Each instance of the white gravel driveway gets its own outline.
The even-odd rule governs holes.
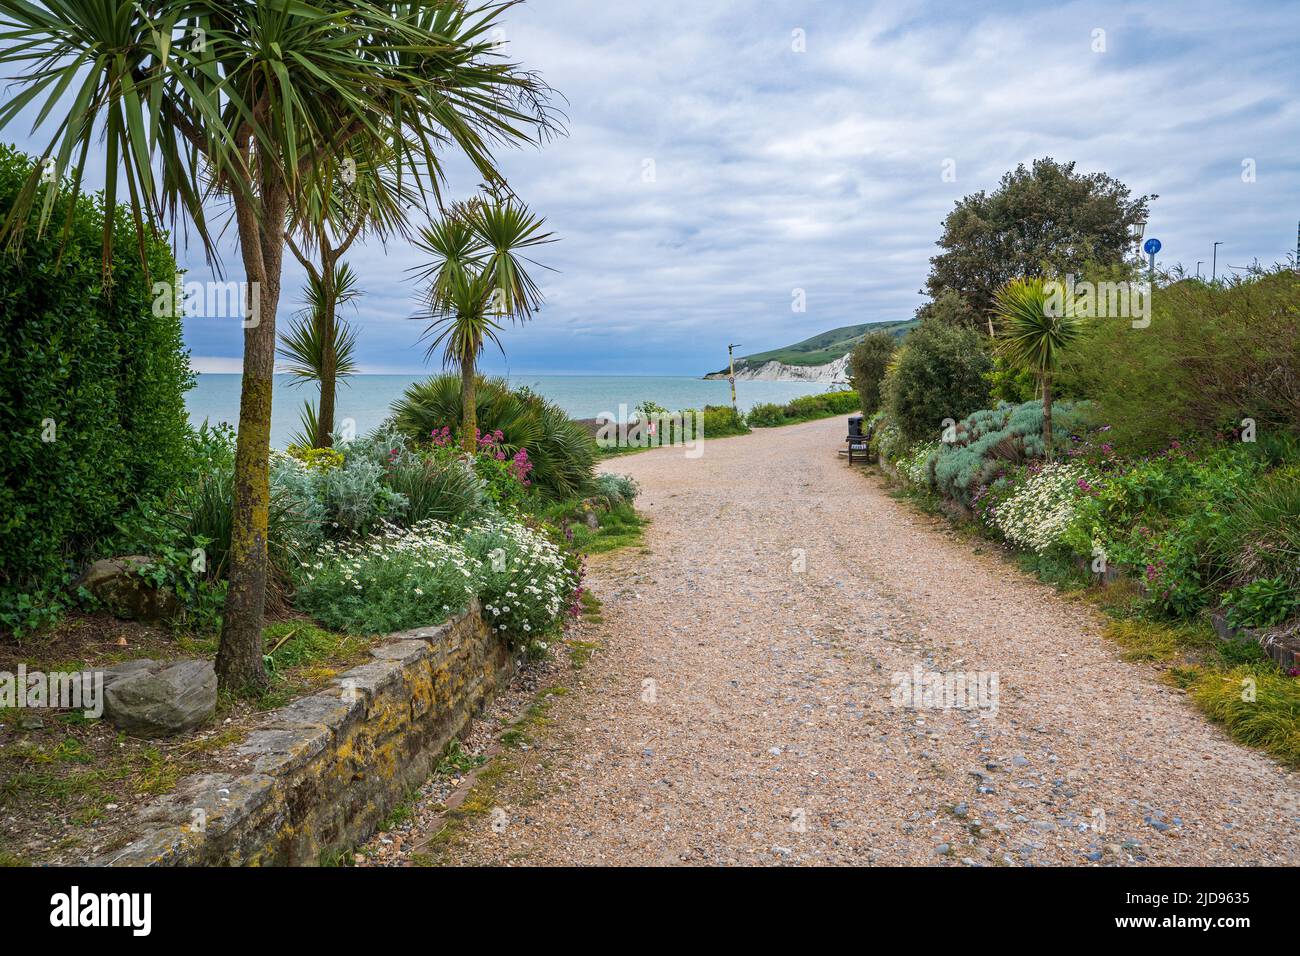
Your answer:
[[[1100,637],[1094,612],[1058,597],[996,556],[888,497],[876,479],[852,470],[836,456],[845,424],[835,419],[708,442],[698,460],[668,448],[606,462],[605,469],[633,474],[644,488],[638,506],[652,517],[646,545],[592,560],[593,586],[605,603],[603,624],[585,630],[605,645],[550,709],[551,722],[501,777],[495,796],[503,812],[472,822],[452,856],[453,862],[521,864],[821,864],[850,863],[970,865],[1293,864],[1300,862],[1298,779],[1264,755],[1234,744],[1146,666],[1124,663]],[[925,671],[997,672],[1000,687],[996,717],[943,709],[914,710],[891,703],[892,676],[918,665]]]

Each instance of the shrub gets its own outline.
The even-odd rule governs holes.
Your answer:
[[[776,427],[787,423],[783,406],[775,403],[761,403],[752,407],[746,414],[746,422],[751,428],[758,427]]]
[[[532,465],[529,479],[540,496],[548,500],[565,500],[582,495],[591,487],[596,455],[595,439],[558,406],[527,389],[512,390],[503,379],[479,379],[476,394],[477,421],[482,434],[503,433],[498,445],[511,457],[524,448]],[[461,419],[460,376],[446,373],[412,385],[394,405],[393,427],[413,443],[429,442],[433,433],[447,429],[453,437],[458,431]]]
[[[189,430],[183,395],[192,384],[177,315],[154,315],[152,280],[173,280],[177,268],[164,236],[149,234],[142,240],[146,263],[142,265],[135,226],[124,206],[105,211],[101,197],[81,196],[72,204],[72,190],[61,190],[44,237],[37,237],[35,219],[24,236],[21,252],[0,257],[0,430],[0,601],[0,623],[12,631],[47,622],[58,613],[58,591],[80,564],[93,555],[94,546],[137,501],[160,495],[175,484],[186,467],[185,444]],[[11,147],[0,145],[0,210],[10,207],[32,163]],[[111,291],[104,286],[101,255],[105,216],[113,218]],[[59,253],[66,218],[66,246]]]
[[[977,411],[958,423],[941,447],[934,460],[934,484],[939,493],[969,506],[978,492],[1007,470],[1045,456],[1042,402],[1032,401],[1016,406],[1000,405],[996,408]],[[1066,445],[1071,434],[1082,427],[1082,413],[1071,403],[1059,403],[1054,406],[1053,431],[1058,449]]]
[[[343,466],[317,473],[316,479],[324,505],[327,525],[341,534],[364,535],[377,527],[382,520],[404,514],[408,500],[385,483],[386,469],[363,453],[348,454],[348,445],[343,445],[345,461]]]
[[[1194,615],[1209,603],[1214,592],[1248,548],[1251,538],[1252,532],[1231,533],[1229,521],[1243,490],[1257,485],[1268,463],[1256,448],[1240,444],[1198,449],[1176,443],[1164,454],[1142,460],[1115,464],[1096,486],[1095,494],[1082,504],[1078,537],[1095,539],[1110,561],[1138,568],[1144,576],[1149,599],[1158,610],[1181,617]],[[1247,564],[1236,564],[1244,572]]]
[[[631,476],[608,473],[599,473],[596,478],[596,497],[600,498],[607,508],[613,508],[625,504],[631,504],[639,493],[639,486]]]
[[[695,437],[713,438],[744,434],[749,434],[750,428],[746,425],[744,417],[729,405],[706,405],[702,411],[701,434]],[[683,409],[681,415],[695,415],[696,409]]]
[[[859,397],[856,391],[839,391],[797,397],[783,405],[768,403],[754,406],[745,416],[745,422],[750,427],[770,427],[812,420],[859,411]]]
[[[167,498],[165,506],[169,525],[179,536],[179,543],[204,549],[207,576],[211,579],[224,578],[228,562],[233,521],[233,432],[227,427],[221,433],[230,444],[229,458],[220,453],[211,458],[198,476],[188,481]],[[303,495],[278,465],[280,461],[290,461],[292,470],[306,472],[301,464],[284,456],[277,456],[277,464],[273,465],[267,532],[268,558],[273,578],[286,581],[304,552],[317,542],[323,512],[310,496]],[[137,549],[153,552],[164,542],[155,541],[145,534],[137,532],[123,535],[123,540],[132,542]]]
[[[495,629],[526,643],[538,642],[558,629],[578,582],[578,573],[561,551],[544,533],[501,518],[490,518],[468,529],[464,541],[465,551],[476,559],[480,569],[476,584],[485,617]]]
[[[884,389],[888,415],[907,440],[914,442],[939,438],[945,418],[956,420],[988,405],[989,386],[985,376],[993,364],[985,349],[986,338],[972,331],[931,321],[923,323],[910,334],[885,382]]]
[[[1188,279],[1155,290],[1149,327],[1135,328],[1126,320],[1097,320],[1087,323],[1085,335],[1074,347],[1062,377],[1075,391],[1096,401],[1100,419],[1113,425],[1115,442],[1125,452],[1147,452],[1165,447],[1170,439],[1231,433],[1251,418],[1261,438],[1273,432],[1300,435],[1300,276],[1287,268],[1261,276],[1216,285]]]
[[[1281,578],[1257,579],[1246,586],[1228,591],[1224,596],[1224,602],[1228,609],[1228,623],[1235,628],[1269,628],[1284,623],[1300,606],[1300,593]]]
[[[1257,577],[1275,577],[1284,581],[1291,589],[1300,591],[1300,466],[1289,466],[1267,474],[1245,493],[1232,498],[1213,542],[1215,551],[1222,556],[1227,569],[1238,581]]]
[[[867,335],[849,354],[850,381],[858,396],[861,410],[867,415],[873,414],[881,408],[882,402],[881,386],[887,369],[898,345],[896,337],[886,332],[874,332]]]
[[[408,504],[403,518],[407,524],[415,524],[432,518],[455,523],[463,522],[479,514],[487,504],[486,483],[475,472],[474,468],[459,456],[430,454],[422,455],[408,453],[393,461],[386,479],[389,487],[406,498]]]
[[[465,609],[473,596],[480,562],[464,553],[449,526],[431,519],[403,531],[389,527],[361,541],[326,542],[296,573],[295,604],[329,628],[357,634],[380,633],[436,624]]]
[[[1070,528],[1078,518],[1077,502],[1089,492],[1097,480],[1096,474],[1085,464],[1076,462],[1064,463],[1052,462],[1037,468],[1031,467],[1023,479],[1000,504],[986,512],[986,520],[1009,542],[1019,547],[1042,554],[1064,545]]]
[[[897,459],[895,463],[899,473],[907,483],[928,490],[932,490],[932,462],[941,447],[939,442],[922,442],[913,446],[904,454]]]

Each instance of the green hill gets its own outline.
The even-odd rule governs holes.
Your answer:
[[[780,348],[735,358],[737,368],[758,366],[770,361],[776,361],[793,366],[814,366],[827,364],[840,358],[849,351],[870,332],[887,331],[900,339],[917,324],[915,319],[870,323],[842,327],[821,333],[797,343]]]

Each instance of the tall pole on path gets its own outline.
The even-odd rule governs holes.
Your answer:
[[[734,366],[734,348],[740,347],[740,344],[728,344],[729,360],[729,373],[728,380],[730,384],[731,394],[731,402],[734,412],[738,413],[737,406],[735,383]]]

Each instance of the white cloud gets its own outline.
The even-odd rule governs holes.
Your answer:
[[[943,217],[964,194],[994,187],[1005,170],[1044,154],[1117,176],[1139,193],[1159,192],[1147,233],[1161,236],[1168,261],[1208,259],[1211,241],[1224,240],[1219,261],[1279,260],[1294,243],[1300,164],[1292,150],[1300,129],[1300,108],[1291,90],[1299,49],[1292,5],[1260,3],[1229,11],[1212,2],[1077,2],[1064,5],[834,2],[610,3],[605,0],[533,0],[508,12],[509,52],[566,94],[571,135],[540,150],[519,150],[500,156],[512,184],[563,238],[541,254],[558,271],[540,276],[549,303],[536,320],[503,336],[512,367],[696,374],[722,365],[726,343],[738,336],[753,350],[777,346],[835,326],[908,317],[916,307]],[[418,257],[401,243],[357,248],[350,257],[366,291],[356,313],[363,367],[414,370],[424,361],[408,272]],[[186,331],[203,364],[240,350],[237,330],[194,326]],[[479,181],[464,164],[452,162],[452,194],[464,195]],[[288,263],[282,315],[296,306],[302,270]],[[807,289],[808,312],[790,312],[793,287]],[[1258,182],[1240,182],[1241,160],[1256,160]],[[791,51],[790,32],[806,31],[807,53]],[[1092,52],[1093,30],[1106,30],[1106,52]],[[655,160],[655,182],[641,181],[646,158]],[[956,162],[956,183],[940,177],[947,159]],[[490,370],[504,367],[495,349],[483,357]]]

